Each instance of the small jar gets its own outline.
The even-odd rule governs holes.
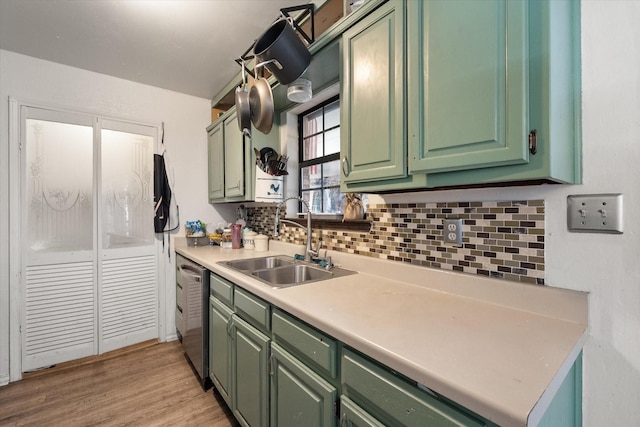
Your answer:
[[[242,225],[240,224],[231,224],[232,245],[232,249],[240,249],[241,247]]]
[[[254,240],[257,235],[257,233],[253,231],[248,231],[243,234],[243,245],[245,249],[251,250],[255,249],[255,240]]]
[[[232,233],[230,228],[224,228],[223,231],[220,246],[224,249],[231,249],[232,247]]]

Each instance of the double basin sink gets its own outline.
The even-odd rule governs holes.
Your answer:
[[[242,273],[249,275],[261,281],[274,288],[282,288],[314,282],[355,274],[357,272],[337,267],[333,267],[330,269],[325,269],[314,263],[298,260],[288,256],[280,255],[228,261],[222,261],[218,263],[224,265]]]

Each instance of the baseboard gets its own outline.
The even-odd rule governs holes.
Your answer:
[[[2,375],[4,376],[0,376],[0,386],[4,386],[9,384],[10,378],[8,375]]]

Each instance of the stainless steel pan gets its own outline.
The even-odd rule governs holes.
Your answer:
[[[241,85],[236,88],[235,95],[235,101],[238,125],[240,130],[249,137],[251,137],[251,119],[250,90],[249,86],[246,80],[244,63],[242,63],[242,67],[243,81]]]
[[[258,77],[258,71],[256,68],[256,79],[249,93],[249,100],[251,112],[251,120],[256,129],[263,133],[268,134],[271,130],[273,124],[274,112],[274,104],[272,90],[267,80],[262,76]]]

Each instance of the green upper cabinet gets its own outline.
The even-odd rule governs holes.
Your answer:
[[[343,183],[353,183],[405,177],[407,173],[406,164],[406,139],[404,85],[405,67],[404,46],[405,12],[402,1],[392,0],[377,9],[342,35],[343,69],[341,93],[341,135],[342,179]]]
[[[224,159],[224,128],[221,124],[212,128],[208,129],[208,183],[209,201],[212,202],[224,198],[224,169],[220,163],[220,159]]]
[[[342,124],[341,129],[342,191],[371,192],[388,192],[414,189],[530,182],[579,183],[581,179],[580,50],[580,2],[569,0],[507,0],[485,1],[467,0],[445,1],[435,0],[413,1],[392,0],[377,3],[378,7],[344,33],[342,39]]]
[[[208,173],[209,203],[252,201],[254,197],[255,177],[255,156],[253,148],[260,149],[267,146],[279,150],[279,137],[277,116],[275,117],[272,131],[268,134],[262,134],[253,127],[252,132],[252,138],[245,137],[238,127],[236,110],[233,106],[221,119],[207,128],[208,140]]]
[[[237,197],[242,198],[245,194],[245,171],[244,164],[245,146],[244,137],[238,126],[237,119],[237,112],[233,111],[224,121],[224,143],[225,147],[224,154],[225,186],[225,197],[229,198],[233,198]]]
[[[506,114],[501,120],[505,125],[506,145],[520,148],[525,156],[529,146],[528,135],[531,130],[536,130],[535,149],[531,150],[525,163],[513,164],[506,162],[485,164],[491,158],[478,153],[476,157],[482,167],[476,169],[456,170],[454,166],[448,165],[443,169],[430,169],[427,178],[429,187],[468,185],[478,185],[503,182],[548,182],[576,184],[581,182],[581,122],[580,17],[580,2],[569,0],[540,0],[534,1],[508,0],[503,7],[506,19],[507,55],[506,69],[507,75],[507,90],[521,91],[517,83],[518,77],[517,58],[520,42],[512,43],[509,38],[519,37],[517,27],[521,26],[526,32],[522,35],[526,62],[524,73],[528,78],[523,97],[524,109],[516,107],[519,95],[505,98]],[[417,116],[430,118],[428,113]],[[419,3],[410,2],[413,8]],[[427,142],[422,145],[432,149]],[[430,86],[425,86],[429,95]],[[511,77],[515,70],[516,77]]]
[[[501,0],[493,1],[458,0],[442,1],[408,2],[407,7],[410,18],[408,41],[408,92],[409,108],[408,121],[410,154],[409,173],[452,171],[527,162],[529,157],[528,134],[527,9],[524,1]]]

